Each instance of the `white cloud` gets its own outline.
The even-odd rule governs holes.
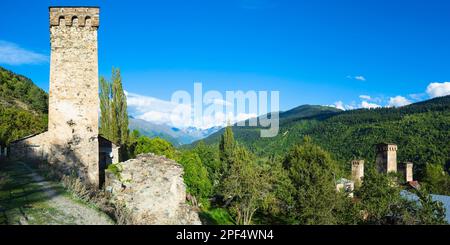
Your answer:
[[[372,99],[371,96],[367,95],[360,95],[359,98],[365,100],[371,100]]]
[[[194,127],[202,129],[206,129],[217,126],[227,126],[228,121],[233,124],[238,122],[257,117],[257,115],[253,113],[239,113],[236,115],[230,114],[227,117],[223,111],[216,111],[213,115],[203,114],[201,120],[197,121],[194,120],[194,110],[191,104],[180,104],[148,96],[141,95],[125,91],[129,113],[136,118],[158,124],[163,124],[181,128]],[[225,107],[230,105],[227,101],[216,99],[209,102],[223,107],[225,112]]]
[[[364,76],[360,75],[356,76],[348,75],[347,78],[348,79],[362,81],[366,81],[366,78]]]
[[[37,53],[33,51],[27,50],[13,43],[0,40],[0,63],[4,64],[13,65],[36,64],[48,62],[49,58],[47,55]]]
[[[152,97],[131,93],[125,91],[127,98],[127,103],[129,112],[137,118],[158,124],[167,124],[179,127],[183,126],[183,118],[175,113],[176,108],[180,108],[188,114],[192,113],[191,112],[191,106],[186,104],[179,104],[168,101],[163,100]],[[187,127],[191,125],[186,125]]]
[[[333,106],[338,109],[343,110],[345,110],[344,103],[342,101],[339,101],[335,102]]]
[[[353,78],[360,81],[366,81],[366,78],[363,76],[357,76]]]
[[[426,93],[432,98],[439,97],[443,96],[450,95],[450,82],[445,82],[441,83],[430,83],[428,87],[427,88]]]
[[[333,104],[334,105],[329,105],[330,107],[334,107],[341,110],[350,110],[355,109],[355,107],[351,105],[345,104],[341,101],[338,101]]]
[[[374,103],[370,103],[366,101],[362,101],[361,105],[360,106],[361,108],[370,109],[376,108],[380,108],[383,106]]]
[[[397,97],[392,97],[389,99],[389,103],[388,106],[391,107],[400,107],[411,104],[412,102],[405,98],[406,97],[400,96],[395,96]]]

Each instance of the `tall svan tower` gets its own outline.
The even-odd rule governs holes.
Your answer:
[[[376,145],[376,153],[377,151],[376,160],[376,165],[378,169],[379,172],[388,173],[392,172],[396,173],[397,171],[397,145],[393,144],[381,143],[383,144],[380,144]]]
[[[59,146],[72,151],[72,157],[84,167],[91,182],[98,183],[98,167],[99,157],[97,136],[98,132],[99,101],[98,90],[98,45],[97,30],[99,26],[99,7],[50,7],[50,31],[51,53],[50,76],[48,133],[50,134],[51,143],[55,148]],[[53,157],[59,157],[64,159],[53,159],[59,161],[67,161],[67,155],[52,154]],[[59,149],[52,149],[58,152]]]
[[[98,41],[99,15],[100,9],[96,7],[49,7],[50,21],[50,34],[51,54],[50,75],[48,131],[20,139],[12,143],[11,150],[13,157],[26,159],[37,158],[47,161],[63,172],[70,173],[76,172],[78,177],[90,184],[101,187],[105,179],[105,168],[111,163],[119,161],[119,147],[108,140],[99,135],[99,106]]]

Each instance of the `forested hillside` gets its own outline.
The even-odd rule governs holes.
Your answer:
[[[29,79],[23,76],[19,75],[0,67],[0,144],[5,145],[12,141],[28,135],[45,131],[47,126],[48,100],[48,96],[46,92],[38,87]]]
[[[349,168],[349,161],[354,158],[362,158],[372,164],[375,159],[374,145],[381,142],[390,142],[398,144],[398,161],[413,161],[416,165],[415,170],[418,178],[422,178],[426,164],[435,164],[447,168],[450,163],[450,95],[399,108],[366,109],[336,112],[333,108],[326,110],[322,107],[312,106],[303,106],[280,114],[280,134],[274,138],[260,138],[260,129],[249,127],[232,127],[237,141],[245,145],[257,155],[264,158],[274,155],[284,155],[287,149],[298,143],[302,142],[304,136],[310,136],[313,141],[331,153],[344,167]],[[220,136],[223,130],[205,139],[206,144],[218,144]]]

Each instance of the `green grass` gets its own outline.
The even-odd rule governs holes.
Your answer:
[[[61,216],[58,211],[50,207],[47,201],[51,198],[42,190],[43,187],[34,182],[27,169],[21,164],[10,162],[0,164],[0,224],[20,224],[24,223],[31,224],[48,224],[65,222],[66,223],[71,221],[65,220],[59,220],[56,218]],[[62,194],[64,191],[62,187],[55,185],[53,189],[57,194]]]
[[[210,225],[234,225],[232,218],[226,209],[220,208],[212,208],[208,210],[205,210],[199,213],[200,217],[201,221],[202,219],[203,224]]]

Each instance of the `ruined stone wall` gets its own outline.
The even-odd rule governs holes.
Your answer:
[[[110,191],[113,197],[113,201],[121,204],[125,204],[131,215],[131,224],[156,225],[200,225],[201,223],[198,213],[196,209],[186,204],[186,186],[183,179],[183,169],[181,165],[174,161],[161,156],[157,156],[151,153],[139,155],[136,159],[132,159],[120,164],[122,171],[118,175],[108,172],[105,185],[106,190]]]
[[[50,7],[50,16],[51,63],[50,74],[49,105],[49,121],[47,135],[49,148],[50,163],[62,163],[68,165],[80,164],[79,174],[86,178],[91,184],[98,184],[99,171],[98,166],[99,159],[98,144],[98,111],[99,107],[98,88],[98,62],[97,29],[99,25],[99,8],[66,8]]]

